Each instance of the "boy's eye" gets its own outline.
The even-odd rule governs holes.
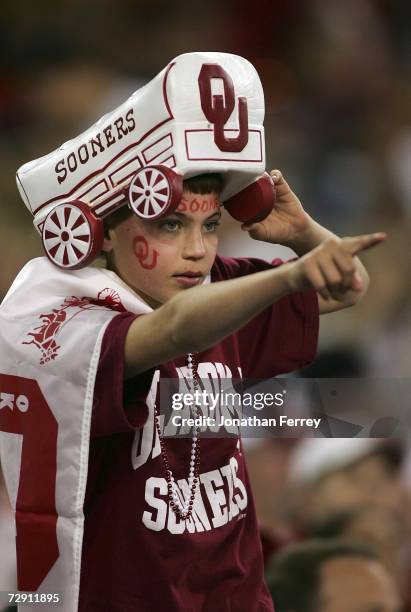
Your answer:
[[[176,232],[181,228],[182,224],[180,220],[169,219],[164,221],[160,223],[160,228],[166,231],[171,232]],[[207,233],[215,231],[220,224],[220,222],[216,220],[215,221],[211,221],[204,224],[204,228]]]
[[[161,229],[165,229],[166,231],[170,231],[172,232],[177,231],[180,226],[180,221],[176,220],[169,220],[162,222],[160,225]]]
[[[220,224],[220,222],[216,220],[217,221],[212,221],[208,222],[204,225],[206,232],[211,232],[216,231],[217,228]]]

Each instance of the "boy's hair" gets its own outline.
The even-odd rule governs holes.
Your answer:
[[[205,194],[214,193],[219,195],[223,189],[224,183],[222,175],[217,173],[208,173],[189,178],[183,181],[183,190],[198,194]]]
[[[183,190],[197,194],[207,194],[211,193],[219,195],[223,188],[224,184],[223,175],[216,173],[208,173],[189,178],[183,181]],[[113,228],[123,221],[130,217],[134,213],[126,206],[124,206],[104,219],[104,232],[106,237],[108,237],[108,230]]]

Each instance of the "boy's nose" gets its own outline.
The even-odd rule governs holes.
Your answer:
[[[200,259],[204,257],[206,253],[204,238],[201,231],[194,231],[187,234],[183,249],[183,257],[187,259]]]

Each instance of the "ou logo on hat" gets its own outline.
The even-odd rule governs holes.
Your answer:
[[[241,152],[248,143],[248,111],[246,98],[241,96],[238,100],[239,124],[239,132],[237,136],[229,138],[224,131],[224,127],[234,111],[235,105],[234,85],[230,76],[220,64],[202,64],[198,80],[202,110],[208,121],[214,125],[214,141],[220,150],[226,152]],[[166,167],[160,166],[147,166],[138,171],[132,181],[128,192],[130,206],[137,216],[146,220],[160,217],[171,213],[179,203],[182,193],[182,177]],[[224,96],[212,94],[212,79],[221,79],[224,87]]]
[[[229,74],[225,71],[223,67],[217,64],[203,64],[198,78],[202,110],[208,121],[214,125],[214,140],[217,146],[221,151],[228,152],[240,152],[244,149],[248,142],[248,114],[247,101],[245,97],[238,98],[239,125],[239,132],[237,136],[229,139],[224,132],[224,127],[233,112],[235,105],[234,87],[233,82]],[[212,79],[222,79],[224,87],[224,99],[222,95],[213,95],[211,89]]]

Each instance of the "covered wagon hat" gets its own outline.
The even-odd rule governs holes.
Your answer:
[[[34,218],[34,225],[41,235],[46,254],[53,263],[64,269],[82,268],[100,253],[103,241],[103,218],[127,204],[139,218],[150,220],[173,212],[181,199],[184,178],[217,171],[225,178],[221,201],[233,217],[244,222],[254,222],[264,219],[273,208],[274,190],[270,176],[265,172],[264,101],[262,86],[255,68],[244,58],[226,53],[194,52],[178,56],[149,83],[137,91],[120,106],[104,116],[86,131],[49,154],[23,165],[17,172],[17,183],[22,199]]]

